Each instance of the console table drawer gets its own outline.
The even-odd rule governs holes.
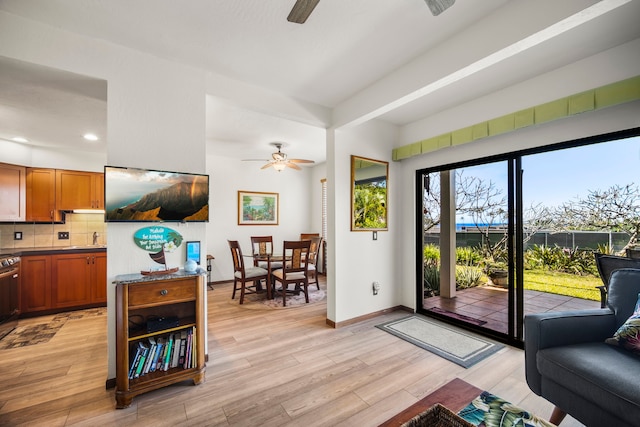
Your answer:
[[[179,281],[159,282],[144,284],[136,284],[129,287],[128,296],[128,303],[129,307],[154,304],[159,303],[167,303],[177,301],[195,300],[197,292],[196,287],[193,280],[177,280]]]

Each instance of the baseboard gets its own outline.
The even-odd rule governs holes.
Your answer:
[[[386,309],[360,316],[337,323],[327,318],[325,323],[333,328],[338,328],[346,326],[367,320],[373,318],[380,316],[380,315],[396,311],[405,311],[411,313],[416,312],[411,308],[401,305]]]
[[[116,378],[110,378],[106,380],[105,388],[107,389],[111,389],[116,387]]]

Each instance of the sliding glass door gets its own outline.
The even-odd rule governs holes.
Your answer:
[[[508,154],[502,156],[417,171],[416,176],[417,304],[419,312],[470,328],[515,344],[523,342],[523,318],[527,313],[600,307],[600,297],[597,288],[601,283],[594,262],[594,252],[615,253],[634,243],[640,229],[640,174],[640,131],[636,131]],[[616,218],[608,217],[616,209]]]

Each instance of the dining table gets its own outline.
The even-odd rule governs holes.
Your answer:
[[[256,265],[261,261],[266,261],[267,265],[266,269],[268,273],[267,284],[267,299],[274,299],[274,283],[272,279],[272,272],[277,269],[281,268],[285,261],[291,258],[285,256],[282,254],[255,254],[251,256],[254,260]],[[261,284],[257,282],[256,287],[256,291],[262,291]],[[272,265],[272,263],[279,263],[275,269]]]

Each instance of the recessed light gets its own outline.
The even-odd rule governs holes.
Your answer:
[[[98,139],[98,137],[94,134],[90,133],[88,133],[83,135],[83,138],[90,141],[97,141]]]
[[[26,138],[22,137],[15,137],[11,139],[16,142],[25,143],[29,142]]]

